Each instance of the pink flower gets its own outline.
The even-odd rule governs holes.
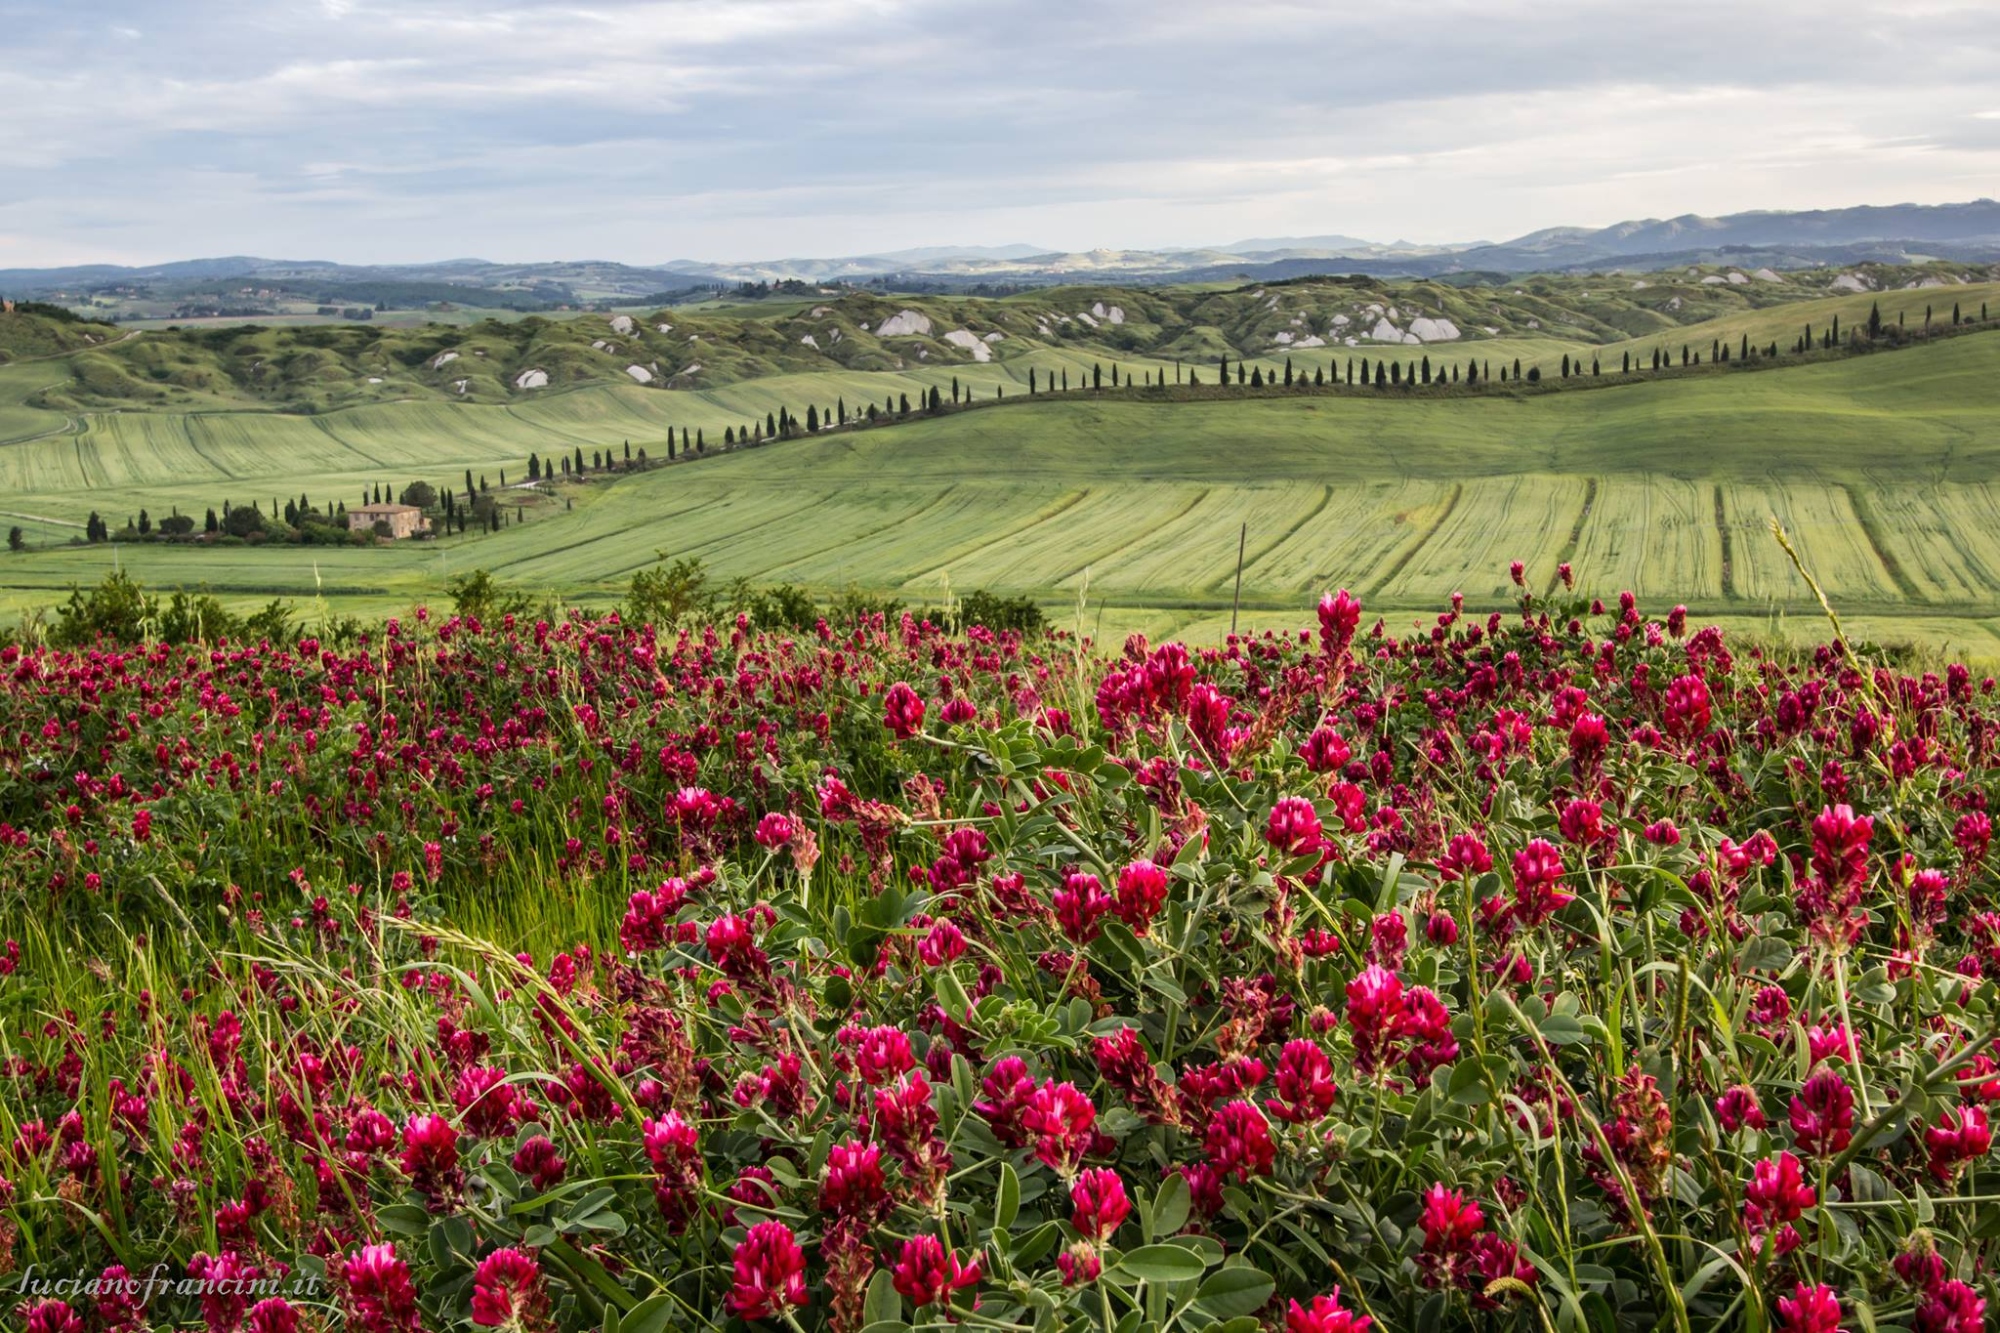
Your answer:
[[[24,1304],[16,1312],[23,1322],[24,1333],[85,1333],[86,1326],[82,1318],[64,1300],[48,1299],[31,1304]]]
[[[1021,1127],[1036,1140],[1035,1157],[1064,1176],[1073,1172],[1094,1139],[1096,1112],[1090,1098],[1070,1083],[1048,1080],[1034,1090],[1021,1114]]]
[[[804,1276],[805,1257],[789,1225],[775,1220],[753,1224],[733,1252],[733,1285],[726,1302],[730,1311],[749,1320],[772,1319],[790,1308],[804,1305],[807,1298]]]
[[[1266,838],[1272,845],[1288,855],[1304,855],[1319,851],[1323,843],[1323,826],[1311,802],[1301,797],[1284,797],[1276,803],[1267,819]]]
[[[872,1218],[888,1205],[889,1199],[886,1181],[881,1165],[881,1149],[873,1143],[850,1142],[834,1145],[829,1155],[819,1197],[820,1209],[838,1215]]]
[[[1058,923],[1066,937],[1078,945],[1087,945],[1099,935],[1099,920],[1114,907],[1113,899],[1104,892],[1101,882],[1094,874],[1074,870],[1066,876],[1063,885],[1052,897]]]
[[[566,1173],[566,1162],[552,1141],[545,1136],[537,1134],[522,1142],[509,1163],[515,1171],[530,1178],[536,1190],[546,1192],[561,1182]]]
[[[232,1333],[239,1328],[249,1303],[247,1296],[249,1285],[261,1276],[259,1269],[233,1250],[225,1250],[217,1255],[197,1254],[188,1262],[188,1275],[201,1283],[200,1301],[205,1325],[216,1333]]]
[[[920,960],[928,967],[935,968],[944,967],[964,954],[967,944],[962,931],[950,919],[941,919],[934,922],[930,930],[917,946]]]
[[[1808,1155],[1830,1157],[1846,1149],[1851,1140],[1854,1120],[1854,1094],[1840,1075],[1829,1068],[1823,1068],[1809,1077],[1799,1093],[1791,1102],[1789,1118],[1797,1146]]]
[[[1558,887],[1565,872],[1560,851],[1547,841],[1537,838],[1529,842],[1513,859],[1515,886],[1513,913],[1525,927],[1532,929],[1569,902],[1573,896]]]
[[[1311,1123],[1322,1119],[1330,1111],[1336,1095],[1331,1062],[1323,1049],[1309,1039],[1293,1039],[1283,1047],[1276,1065],[1277,1098],[1267,1104],[1267,1111],[1276,1118],[1291,1123]]]
[[[1336,1286],[1327,1294],[1314,1297],[1309,1305],[1302,1307],[1296,1300],[1289,1302],[1285,1318],[1285,1333],[1366,1333],[1373,1323],[1371,1317],[1350,1312],[1340,1304],[1340,1289]]]
[[[922,729],[926,708],[925,703],[907,683],[898,682],[891,686],[884,698],[884,723],[897,739],[910,739]]]
[[[1345,766],[1351,757],[1351,748],[1341,736],[1330,727],[1320,726],[1310,734],[1300,748],[1300,756],[1312,773],[1321,774],[1336,772]]]
[[[1745,1224],[1753,1232],[1775,1230],[1795,1221],[1817,1202],[1816,1190],[1805,1181],[1799,1159],[1791,1153],[1782,1151],[1755,1164],[1752,1179],[1745,1192]]]
[[[1811,859],[1814,872],[1829,886],[1840,887],[1860,884],[1867,876],[1866,858],[1873,831],[1873,819],[1855,815],[1850,806],[1839,804],[1824,809],[1813,821]]]
[[[1948,1184],[1964,1164],[1984,1158],[1991,1148],[1993,1138],[1986,1111],[1977,1105],[1945,1110],[1939,1124],[1926,1129],[1924,1137],[1929,1159],[1928,1165],[1933,1178],[1941,1184]]]
[[[1113,909],[1116,915],[1137,934],[1144,935],[1149,924],[1163,908],[1167,895],[1168,881],[1166,872],[1151,861],[1142,859],[1128,864],[1119,872]]]
[[[1925,1293],[1918,1306],[1915,1333],[1983,1333],[1987,1326],[1984,1318],[1985,1301],[1972,1287],[1958,1280],[1949,1280],[1937,1284]]]
[[[1823,1284],[1813,1286],[1797,1283],[1792,1297],[1780,1298],[1778,1302],[1780,1333],[1837,1333],[1842,1317],[1842,1310],[1833,1288]]]
[[[773,811],[764,815],[754,830],[753,836],[758,845],[774,852],[784,847],[800,832],[802,827],[796,819],[786,813]]]
[[[1322,597],[1317,607],[1322,653],[1329,662],[1337,662],[1350,646],[1362,615],[1362,605],[1344,588],[1336,594],[1328,594]]]
[[[1365,1074],[1373,1073],[1385,1060],[1403,1010],[1403,985],[1399,978],[1379,965],[1368,968],[1346,985],[1347,1019],[1354,1042],[1356,1068]]]
[[[840,1040],[851,1048],[856,1072],[869,1086],[884,1086],[915,1067],[916,1062],[908,1035],[894,1025],[882,1025],[867,1029],[849,1028],[841,1030]]]
[[[1570,731],[1569,744],[1573,763],[1580,772],[1594,772],[1609,746],[1609,731],[1604,718],[1593,713],[1586,712],[1578,716]]]
[[[1131,1205],[1122,1180],[1115,1171],[1103,1168],[1091,1168],[1081,1172],[1071,1190],[1073,1209],[1072,1224],[1079,1234],[1093,1242],[1102,1242],[1109,1239],[1131,1212]]]
[[[245,1327],[252,1333],[298,1333],[300,1325],[298,1310],[282,1297],[269,1297],[253,1305],[246,1318]]]
[[[1437,863],[1440,879],[1447,882],[1490,872],[1493,864],[1491,855],[1484,842],[1476,834],[1463,833],[1452,836],[1445,854]]]
[[[1235,1100],[1221,1107],[1210,1121],[1205,1136],[1206,1153],[1219,1174],[1242,1181],[1252,1176],[1269,1175],[1274,1162],[1275,1150],[1268,1124],[1260,1110],[1249,1100]]]
[[[919,1309],[947,1301],[951,1292],[978,1282],[982,1276],[980,1259],[975,1258],[970,1265],[964,1265],[955,1254],[948,1253],[936,1236],[921,1234],[904,1242],[892,1274],[893,1287]]]
[[[512,1248],[502,1248],[483,1258],[475,1271],[471,1308],[473,1323],[485,1327],[542,1327],[549,1311],[549,1302],[542,1287],[539,1263],[531,1254]]]
[[[408,1265],[396,1255],[392,1243],[382,1243],[363,1247],[341,1263],[338,1279],[350,1327],[365,1333],[419,1333],[424,1324]]]
[[[1689,739],[1707,730],[1711,720],[1710,695],[1705,682],[1699,675],[1688,674],[1678,677],[1670,683],[1665,693],[1663,717],[1667,734],[1679,740]]]
[[[463,1184],[463,1175],[458,1166],[457,1131],[443,1116],[429,1114],[413,1116],[406,1124],[403,1135],[404,1149],[400,1162],[401,1168],[435,1211],[456,1197]]]
[[[1728,1089],[1716,1099],[1715,1108],[1719,1123],[1725,1132],[1733,1133],[1745,1128],[1764,1129],[1769,1123],[1762,1109],[1755,1089],[1745,1085],[1737,1085]]]

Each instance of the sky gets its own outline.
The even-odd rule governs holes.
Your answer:
[[[2000,5],[1993,0],[1690,0],[1630,5],[1444,0],[1352,6],[1261,0],[578,0],[569,4],[396,0],[0,0],[0,268],[232,255],[380,264],[471,257],[501,260],[733,261],[878,253],[913,246],[1027,243],[1058,250],[1179,248],[1261,237],[1333,234],[1424,243],[1503,240],[1540,227],[1752,209],[1962,201],[2000,192]]]

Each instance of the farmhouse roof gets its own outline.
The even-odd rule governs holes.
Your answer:
[[[389,515],[422,512],[418,507],[391,503],[373,503],[350,510],[347,512],[374,515]]]

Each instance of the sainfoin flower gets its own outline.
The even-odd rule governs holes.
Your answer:
[[[1265,1106],[1273,1117],[1291,1123],[1309,1123],[1323,1118],[1331,1109],[1336,1093],[1331,1062],[1324,1050],[1315,1042],[1301,1038],[1286,1043],[1279,1056],[1276,1068],[1277,1097]]]
[[[382,1243],[363,1247],[340,1263],[338,1281],[349,1326],[364,1333],[415,1333],[424,1326],[409,1265],[395,1253],[392,1243]]]
[[[1799,1149],[1811,1156],[1830,1157],[1846,1149],[1851,1140],[1854,1121],[1854,1094],[1844,1079],[1830,1068],[1823,1068],[1810,1076],[1791,1104],[1789,1120]]]
[[[884,723],[897,739],[910,739],[922,729],[926,710],[925,703],[907,683],[896,682],[884,696]]]
[[[788,1309],[806,1304],[805,1257],[789,1225],[773,1220],[752,1225],[732,1255],[733,1281],[727,1304],[730,1311],[748,1320],[777,1318]]]
[[[1316,1296],[1304,1307],[1295,1300],[1289,1302],[1285,1318],[1285,1333],[1367,1333],[1374,1323],[1370,1317],[1348,1311],[1340,1302],[1340,1289],[1336,1286],[1327,1294]]]
[[[533,1329],[543,1327],[549,1311],[549,1302],[543,1289],[539,1262],[530,1254],[515,1248],[502,1248],[481,1259],[474,1274],[471,1312],[474,1323],[483,1327]]]
[[[1027,1100],[1020,1117],[1021,1127],[1035,1140],[1035,1158],[1062,1174],[1072,1173],[1093,1140],[1097,1112],[1089,1097],[1070,1083],[1050,1080],[1037,1087]]]
[[[1273,807],[1266,821],[1266,837],[1273,846],[1288,855],[1304,855],[1320,850],[1323,840],[1323,826],[1311,802],[1296,796],[1282,798]]]
[[[1123,867],[1118,874],[1115,899],[1113,909],[1118,918],[1140,935],[1145,934],[1149,924],[1164,906],[1168,885],[1166,872],[1149,860],[1138,860]]]
[[[1781,1333],[1835,1333],[1839,1328],[1843,1312],[1833,1288],[1824,1284],[1810,1285],[1802,1282],[1795,1285],[1792,1296],[1780,1298],[1777,1303],[1779,1318],[1778,1327]]]
[[[978,1283],[981,1277],[981,1260],[975,1257],[969,1265],[962,1263],[956,1254],[949,1253],[934,1235],[920,1234],[904,1242],[892,1274],[894,1288],[919,1309],[947,1301],[951,1292]]]
[[[1106,1241],[1130,1214],[1132,1206],[1123,1182],[1115,1171],[1105,1168],[1092,1168],[1081,1171],[1071,1189],[1073,1227],[1085,1238],[1094,1242]]]

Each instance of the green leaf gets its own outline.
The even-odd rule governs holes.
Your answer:
[[[662,1292],[643,1300],[619,1321],[619,1333],[665,1333],[672,1325],[674,1303],[671,1295]]]
[[[430,1217],[422,1207],[413,1204],[399,1203],[385,1206],[377,1210],[376,1217],[383,1229],[401,1235],[417,1238],[426,1236],[430,1228]]]
[[[993,1224],[994,1231],[1005,1231],[1010,1229],[1019,1211],[1020,1199],[1020,1183],[1018,1175],[1011,1163],[1003,1161],[1000,1165],[1000,1170]]]
[[[934,974],[933,988],[940,1005],[949,1017],[961,1023],[966,1017],[971,1006],[969,998],[954,971],[949,968],[941,968]]]
[[[1447,1098],[1455,1104],[1470,1107],[1483,1104],[1490,1098],[1490,1091],[1482,1077],[1482,1068],[1477,1059],[1465,1059],[1452,1068],[1446,1091]]]
[[[1149,1238],[1170,1236],[1180,1231],[1186,1224],[1192,1205],[1191,1191],[1184,1175],[1175,1173],[1163,1181],[1152,1203],[1148,1228]]]
[[[1536,1023],[1537,1029],[1543,1039],[1553,1045],[1562,1046],[1582,1043],[1589,1039],[1589,1035],[1578,1019],[1567,1015],[1552,1014]]]
[[[1190,1249],[1175,1244],[1152,1244],[1127,1252],[1119,1261],[1118,1267],[1131,1276],[1142,1281],[1168,1283],[1191,1280],[1200,1277],[1206,1266],[1202,1258]]]
[[[1253,1314],[1264,1306],[1275,1290],[1275,1280],[1255,1267],[1239,1266],[1220,1269],[1203,1282],[1197,1294],[1197,1302],[1210,1314],[1225,1319]]]
[[[902,1298],[894,1289],[892,1272],[887,1268],[876,1271],[866,1291],[863,1316],[864,1325],[895,1322],[900,1324],[902,1317]]]

